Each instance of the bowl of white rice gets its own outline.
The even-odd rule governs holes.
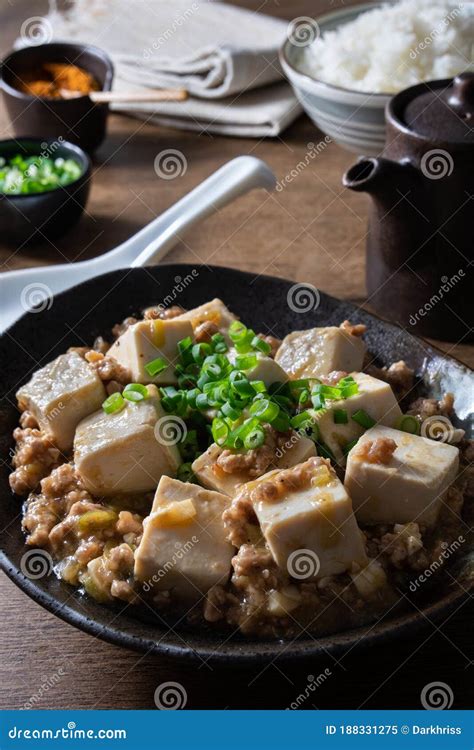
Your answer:
[[[350,151],[360,154],[377,155],[382,152],[385,141],[384,108],[393,94],[423,81],[450,78],[463,71],[473,69],[474,3],[448,0],[401,0],[393,3],[370,3],[350,7],[313,19],[306,17],[297,19],[289,26],[287,39],[280,51],[280,62],[301,104],[314,123],[333,140]]]

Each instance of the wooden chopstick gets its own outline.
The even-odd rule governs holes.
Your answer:
[[[171,101],[182,101],[186,100],[188,96],[188,92],[183,89],[162,89],[160,90],[154,90],[139,92],[101,91],[94,91],[89,94],[90,99],[95,103],[141,103]]]

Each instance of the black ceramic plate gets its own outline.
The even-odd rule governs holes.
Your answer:
[[[308,307],[308,299],[291,292],[292,305],[287,304],[293,282],[265,276],[256,277],[233,269],[187,265],[164,265],[159,267],[116,271],[84,283],[56,297],[50,309],[25,315],[0,339],[0,351],[2,366],[1,436],[2,462],[0,484],[0,518],[1,566],[14,582],[37,602],[60,617],[87,632],[126,647],[190,659],[210,658],[223,662],[244,663],[278,658],[294,660],[329,652],[336,654],[351,648],[358,643],[366,645],[394,637],[422,625],[426,616],[432,620],[459,606],[469,587],[469,553],[467,543],[448,562],[449,575],[440,574],[435,587],[426,589],[413,607],[394,617],[389,616],[372,625],[316,639],[308,636],[292,642],[247,639],[234,635],[192,630],[178,622],[167,622],[149,611],[139,612],[124,604],[108,607],[95,603],[51,575],[37,580],[28,579],[20,572],[20,561],[26,549],[20,526],[20,503],[11,493],[8,484],[9,464],[8,455],[12,445],[11,433],[17,422],[15,391],[37,369],[73,345],[91,344],[97,335],[109,336],[110,329],[116,322],[153,304],[173,304],[173,300],[189,309],[215,296],[223,298],[228,306],[257,330],[280,336],[291,330],[338,324],[346,318],[367,324],[366,342],[380,365],[403,359],[415,369],[425,393],[437,395],[446,390],[457,392],[458,424],[468,429],[472,415],[472,374],[463,366],[410,334],[346,303],[321,293],[319,306],[306,312],[295,312],[296,307]]]

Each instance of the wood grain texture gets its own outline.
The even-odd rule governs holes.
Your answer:
[[[340,176],[355,158],[332,144],[323,147],[294,178],[291,173],[323,137],[305,117],[300,118],[281,138],[257,140],[235,139],[181,132],[150,125],[130,118],[111,116],[108,138],[97,154],[91,195],[86,215],[78,226],[57,243],[13,250],[0,243],[1,270],[91,257],[114,247],[160,213],[227,160],[246,152],[267,160],[286,187],[271,195],[252,193],[203,223],[174,249],[171,260],[237,266],[245,270],[308,281],[336,296],[364,302],[364,248],[366,228],[366,197],[343,190]],[[19,708],[25,705],[40,708],[153,708],[155,687],[168,680],[180,681],[188,693],[188,708],[286,708],[306,689],[309,674],[317,676],[327,668],[333,673],[301,706],[305,708],[419,708],[421,688],[427,683],[438,679],[449,684],[455,695],[454,707],[467,707],[472,699],[472,677],[468,676],[472,606],[464,605],[441,626],[427,622],[425,630],[411,638],[364,652],[360,645],[338,665],[329,657],[293,670],[270,664],[265,670],[226,670],[189,668],[160,658],[125,651],[80,632],[41,609],[2,575],[0,581],[2,636],[0,643],[0,708]],[[330,0],[242,0],[239,5],[287,18],[320,13],[339,7]],[[2,55],[8,50],[23,20],[44,10],[45,1],[15,0],[0,9]],[[189,166],[181,178],[160,182],[152,166],[157,153],[170,147],[181,150]],[[467,363],[474,364],[474,347],[440,344],[443,348]],[[4,110],[0,108],[0,138],[10,137],[9,124]]]

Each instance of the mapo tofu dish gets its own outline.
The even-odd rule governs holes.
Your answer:
[[[194,309],[152,307],[114,327],[107,342],[101,337],[90,347],[73,347],[35,373],[17,394],[21,422],[14,432],[16,444],[10,481],[13,492],[24,498],[22,523],[28,547],[45,549],[54,561],[56,576],[102,603],[120,601],[174,613],[193,625],[233,630],[252,637],[293,637],[306,630],[317,635],[360,625],[393,610],[415,579],[447,556],[442,553],[463,536],[462,508],[472,494],[472,445],[451,422],[456,394],[445,393],[441,400],[414,397],[414,373],[402,360],[380,369],[373,364],[364,342],[365,326],[344,320],[341,325],[290,331],[282,341],[250,329],[217,298]]]

